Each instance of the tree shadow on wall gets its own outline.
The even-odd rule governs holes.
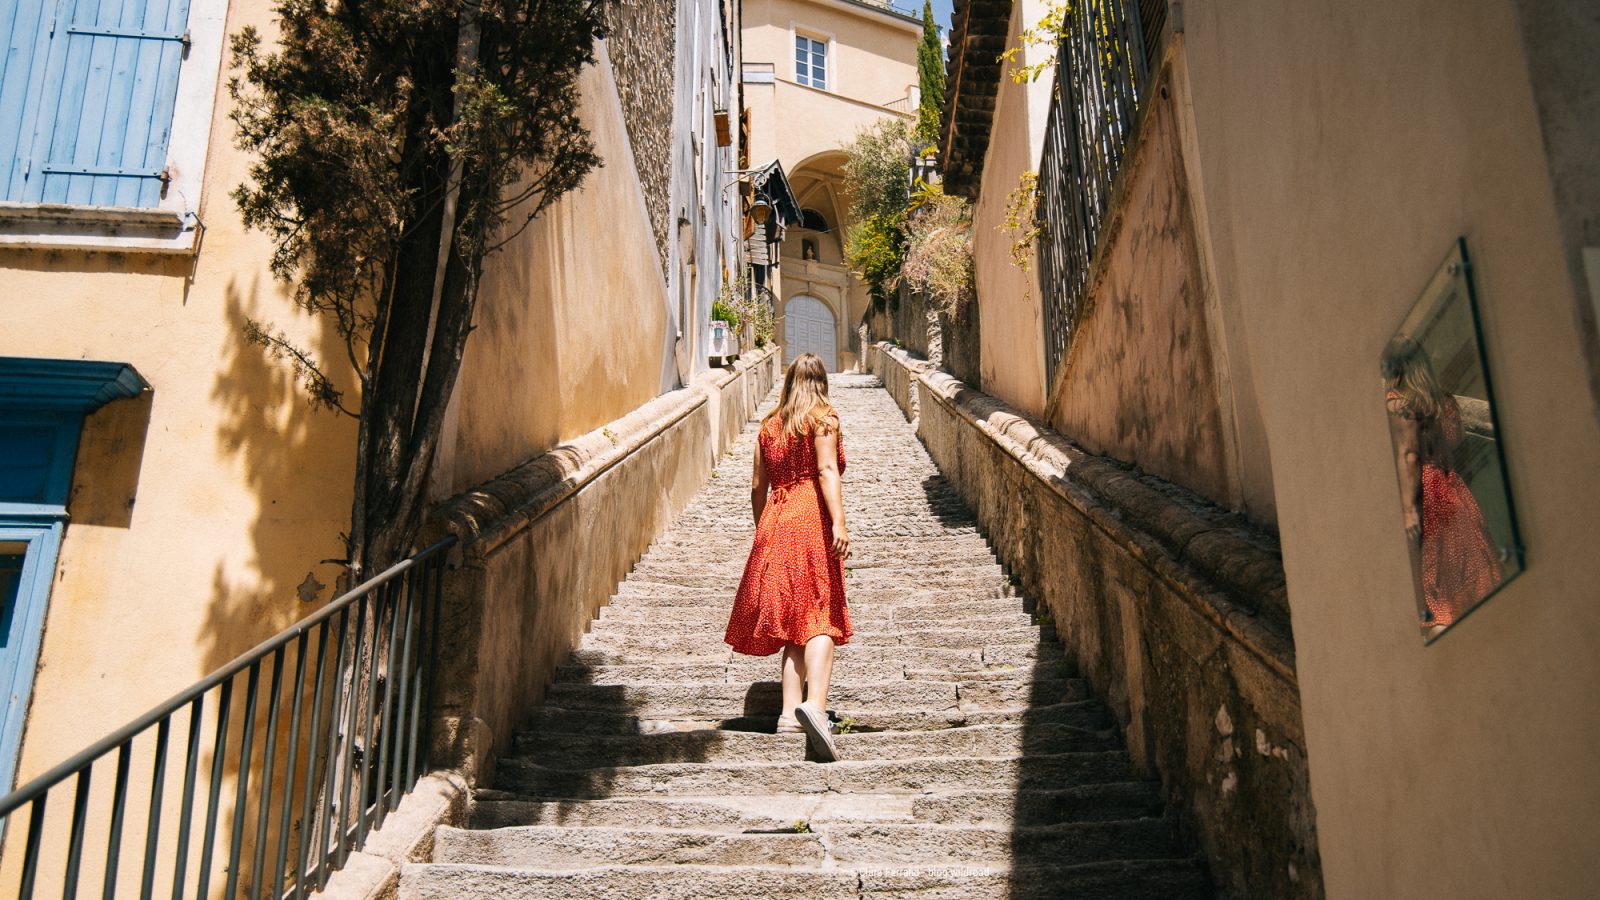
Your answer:
[[[225,329],[211,396],[218,413],[215,435],[217,457],[233,465],[240,484],[217,486],[213,497],[244,487],[254,502],[249,512],[237,498],[210,512],[223,525],[251,515],[245,542],[213,563],[212,594],[199,634],[203,650],[199,675],[216,671],[246,651],[320,608],[342,585],[340,531],[347,529],[353,480],[355,424],[350,418],[311,407],[291,368],[244,338],[244,319],[290,315],[300,321],[307,314],[293,311],[281,286],[252,280],[246,289],[231,281],[225,290]],[[241,834],[237,877],[241,885],[252,884],[257,846],[293,846],[300,830],[299,802],[306,764],[301,756],[292,785],[286,783],[290,709],[299,649],[292,644],[283,657],[277,723],[270,716],[275,660],[265,659],[258,672],[253,716],[247,718],[251,682],[247,671],[234,676],[220,797],[223,816],[218,828],[218,864],[213,884],[228,876],[231,833]],[[269,323],[294,327],[299,341],[325,363],[344,359],[343,345],[329,320],[319,317],[306,328],[301,321]],[[236,810],[241,758],[248,727],[250,764],[244,804]],[[262,798],[287,794],[296,798],[285,832],[282,805],[269,805],[263,817]],[[214,730],[220,698],[213,691],[205,714]],[[208,743],[202,771],[210,772],[212,743]],[[301,683],[311,679],[315,661],[309,658]],[[263,289],[273,298],[268,312],[261,310]],[[269,763],[274,790],[262,790]],[[232,832],[233,816],[243,813],[243,828]],[[333,376],[344,385],[354,385],[348,372]],[[309,684],[303,717],[310,718]],[[318,641],[312,640],[307,653],[314,655]]]

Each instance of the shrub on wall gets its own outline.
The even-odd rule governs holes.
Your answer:
[[[963,198],[947,195],[936,185],[919,192],[918,207],[908,221],[905,259],[901,267],[901,276],[911,288],[926,295],[934,307],[959,318],[973,295],[974,271],[971,242],[971,211],[969,203]]]

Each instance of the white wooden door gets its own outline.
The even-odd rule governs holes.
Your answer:
[[[816,298],[801,295],[793,298],[787,303],[785,310],[785,360],[786,364],[803,353],[810,352],[820,357],[829,372],[837,371],[836,336],[835,318],[827,305]]]

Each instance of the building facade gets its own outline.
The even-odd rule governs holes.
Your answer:
[[[1284,683],[1297,692],[1303,737],[1254,732],[1251,767],[1235,768],[1232,719],[1210,707],[1164,722],[1121,700],[1171,752],[1161,763],[1223,885],[1245,896],[1463,898],[1588,896],[1600,785],[1588,764],[1600,725],[1592,700],[1600,622],[1592,585],[1600,572],[1586,536],[1595,529],[1597,418],[1595,164],[1575,150],[1600,138],[1595,69],[1575,62],[1600,44],[1600,16],[1583,3],[1479,0],[1440,10],[1429,3],[1093,3],[1042,81],[1018,84],[990,61],[1040,20],[1041,3],[957,3],[944,140],[948,189],[973,199],[983,390],[1082,451],[1169,485],[1187,507],[1233,515],[1235,533],[1280,549],[1287,608],[1281,629],[1260,612],[1251,624],[1290,642]],[[1489,560],[1465,562],[1465,535],[1441,558],[1429,554],[1444,532],[1435,486],[1414,484],[1419,452],[1424,479],[1462,479],[1452,501],[1472,508]],[[1028,272],[1013,266],[1004,226],[1009,194],[1036,173],[1042,235],[1030,246]],[[1408,411],[1410,379],[1432,382],[1450,426]],[[1484,574],[1461,608],[1441,611],[1440,583]],[[1279,799],[1254,810],[1254,850],[1225,824],[1267,796]],[[1417,427],[1438,429],[1457,462],[1404,438]],[[1432,374],[1407,374],[1406,347],[1432,342]],[[1284,787],[1297,757],[1310,774],[1303,791]],[[1241,704],[1264,717],[1265,693]]]
[[[267,322],[327,363],[334,381],[353,393],[355,380],[332,324],[303,312],[268,268],[273,249],[265,235],[245,230],[230,192],[247,179],[251,159],[235,148],[223,47],[245,26],[276,33],[270,0],[140,0],[124,4],[19,0],[1,24],[12,50],[0,67],[0,277],[10,319],[0,338],[0,590],[6,603],[0,788],[23,783],[337,595],[354,478],[355,422],[310,408],[293,370],[244,338],[245,318]],[[615,8],[610,32],[579,79],[581,117],[604,164],[486,262],[476,317],[433,472],[432,498],[449,498],[705,376],[706,320],[723,273],[738,268],[742,200],[727,185],[739,151],[737,129],[717,129],[717,117],[739,107],[738,4],[706,0],[661,0]]]
[[[870,301],[863,284],[848,271],[843,258],[843,234],[851,223],[842,185],[843,146],[863,129],[889,116],[913,117],[917,98],[916,43],[921,33],[920,20],[884,4],[846,0],[756,0],[745,5],[743,80],[748,112],[750,158],[755,161],[780,160],[802,210],[801,222],[789,227],[780,252],[777,337],[789,359],[801,352],[816,352],[835,372],[855,367],[859,353],[858,325]]]

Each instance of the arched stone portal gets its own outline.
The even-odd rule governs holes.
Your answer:
[[[786,303],[784,313],[784,330],[785,364],[792,362],[800,353],[811,352],[820,357],[830,372],[838,370],[836,317],[829,306],[819,299],[806,295],[796,295]]]

